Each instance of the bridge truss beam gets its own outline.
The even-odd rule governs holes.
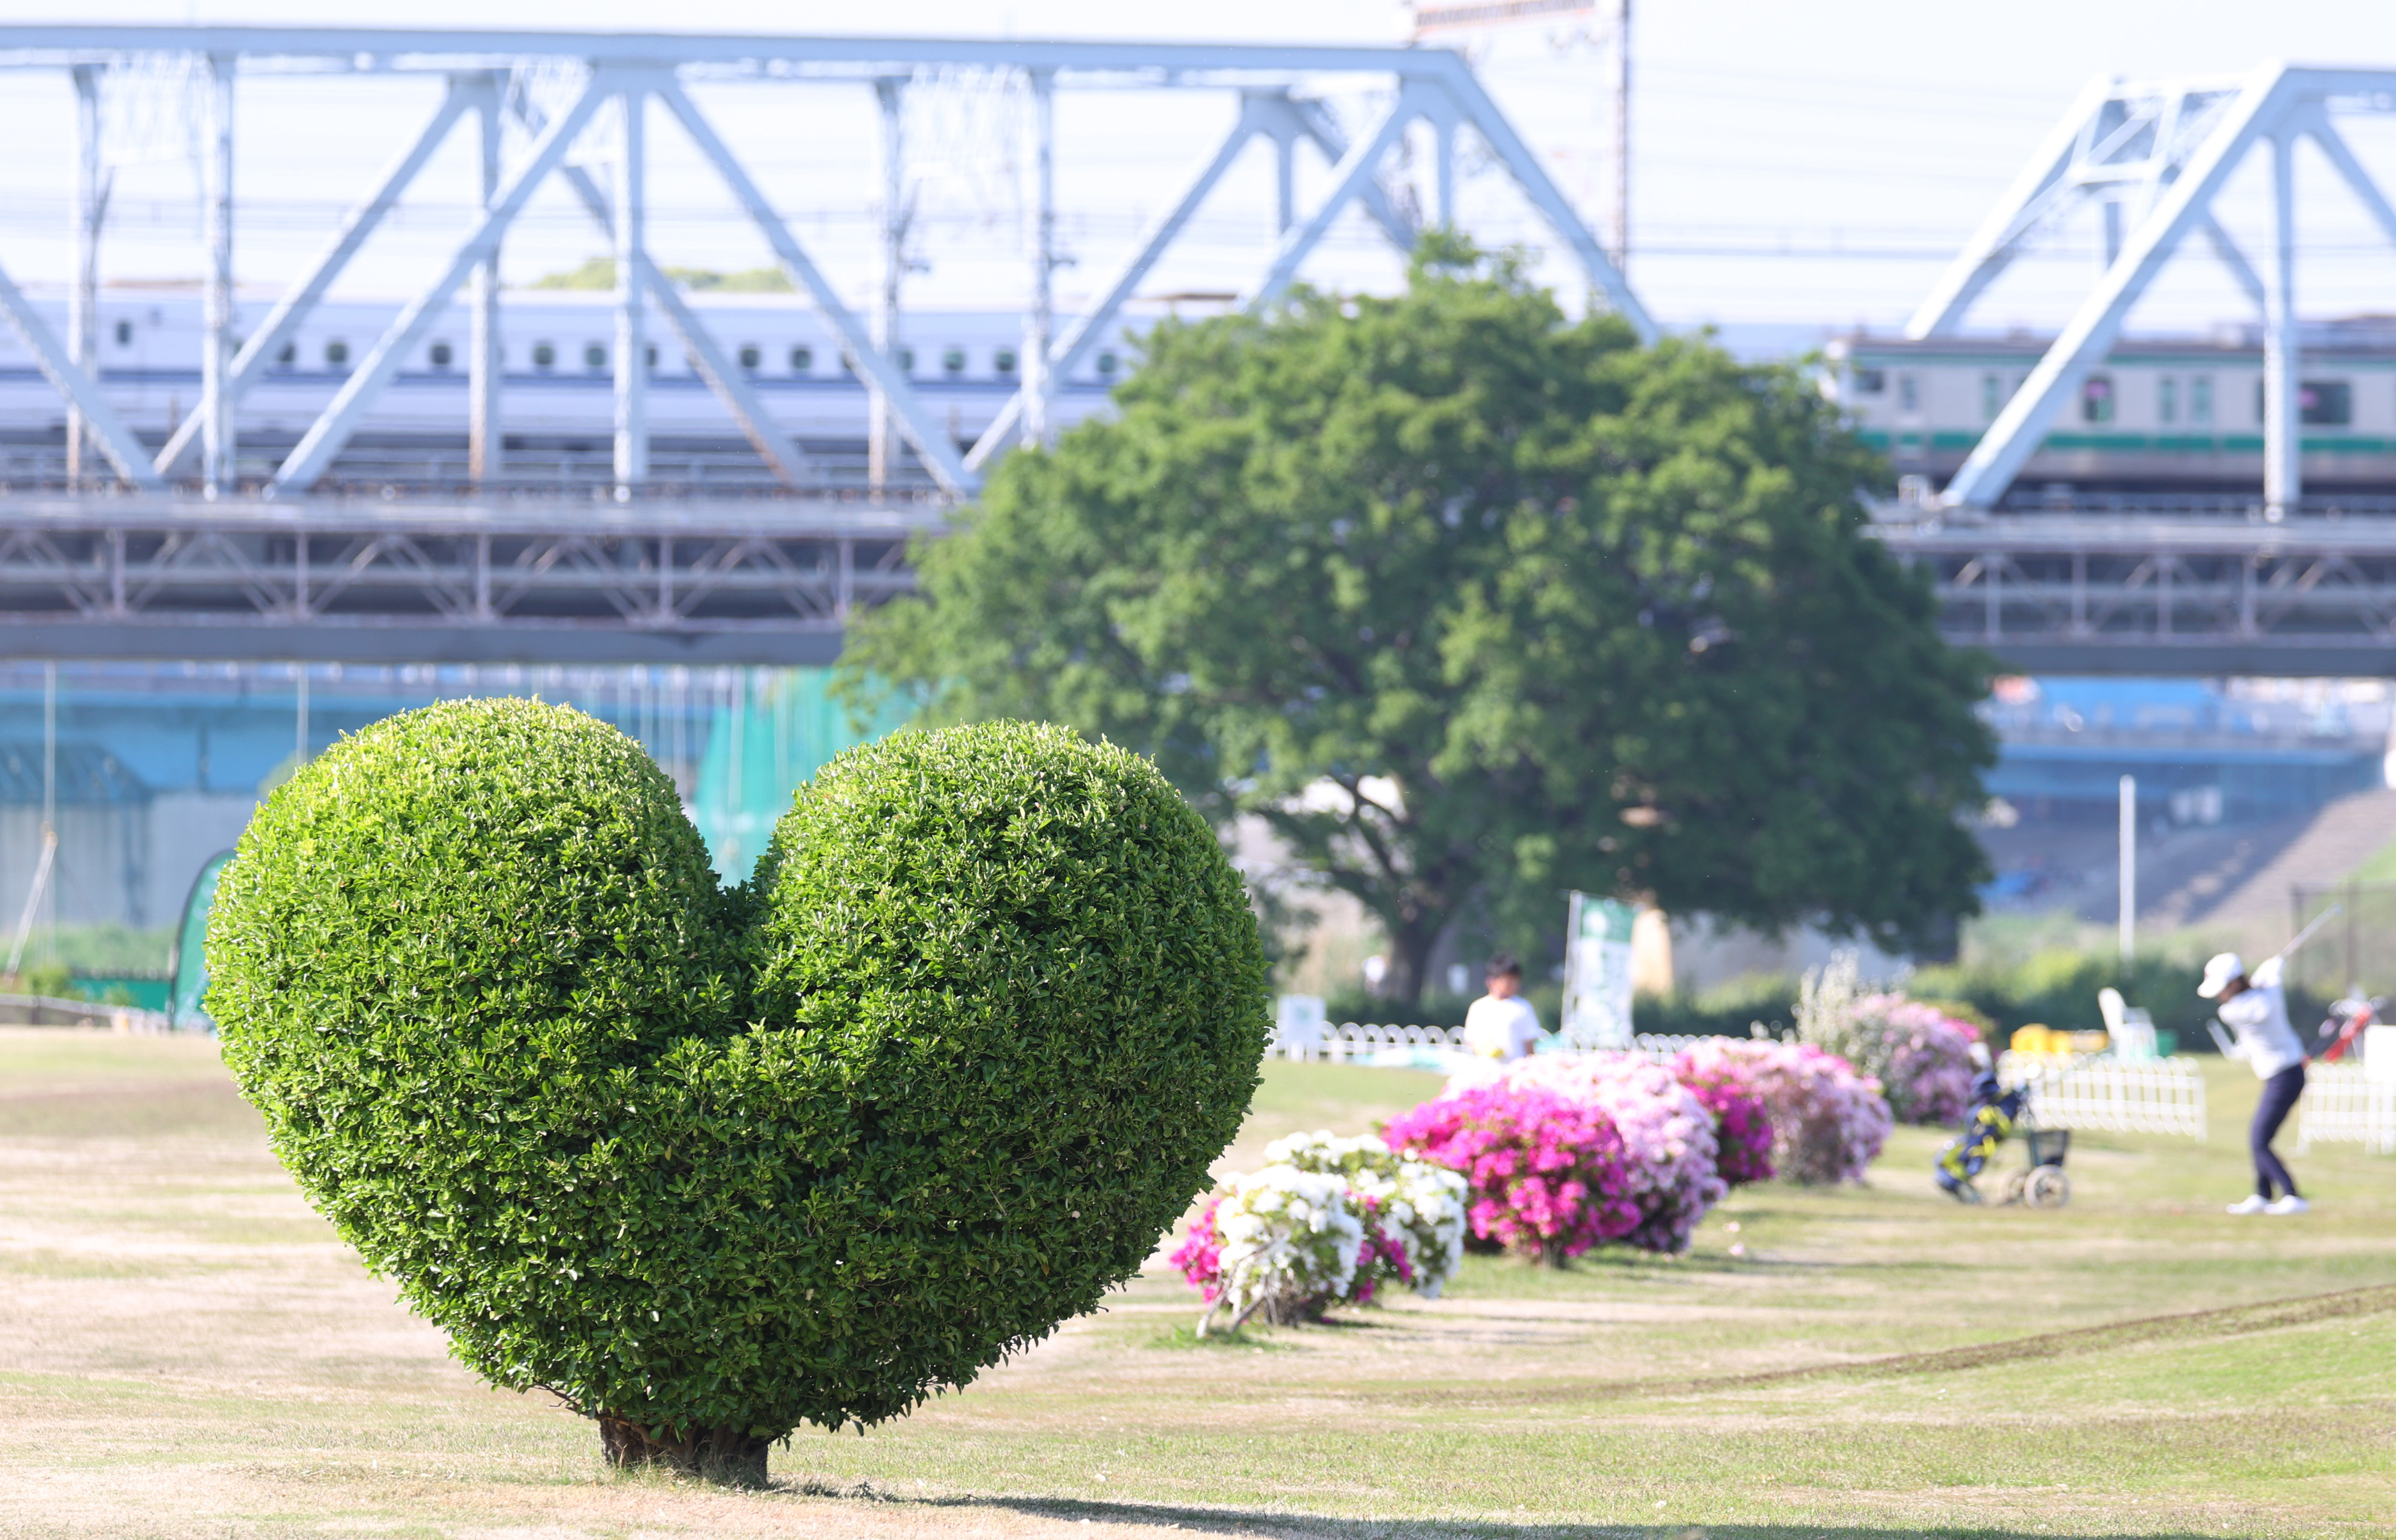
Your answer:
[[[1972,525],[1878,525],[1874,530],[1895,555],[1932,575],[1945,636],[1955,644],[1983,648],[2023,672],[2166,675],[2396,676],[2396,520],[2304,519],[2277,524],[2171,520],[2153,516],[2106,519],[2017,516]]]
[[[2334,126],[2333,113],[2396,111],[2396,71],[2297,68],[2273,62],[2240,79],[2150,82],[2098,81],[2084,92],[1910,319],[1906,335],[1923,339],[1957,330],[1984,289],[2063,218],[2094,202],[2105,212],[2107,264],[2096,286],[1952,479],[1941,498],[1948,507],[1992,509],[2038,447],[2086,374],[2109,353],[2132,309],[2191,235],[2202,237],[2262,313],[2265,341],[2266,502],[2276,518],[2298,508],[2302,495],[2296,405],[2298,338],[2293,301],[2296,257],[2294,146],[2309,138],[2391,241],[2396,241],[2396,210]],[[2217,219],[2214,202],[2232,175],[2258,145],[2271,156],[2272,220],[2266,262],[2259,273]]]
[[[804,664],[832,660],[849,615],[912,589],[907,542],[945,524],[936,504],[756,501],[625,511],[611,505],[472,503],[395,506],[326,499],[239,506],[143,498],[116,500],[15,498],[0,509],[0,655],[21,657],[421,662]]]

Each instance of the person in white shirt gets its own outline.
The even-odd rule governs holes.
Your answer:
[[[1532,1052],[1544,1033],[1535,1010],[1521,995],[1521,967],[1512,958],[1501,954],[1491,961],[1485,973],[1486,994],[1470,1006],[1463,1032],[1465,1047],[1476,1055],[1504,1060],[1517,1059]]]
[[[2236,1035],[2232,1042],[2215,1030],[2227,1056],[2243,1058],[2264,1084],[2250,1130],[2250,1148],[2256,1174],[2256,1192],[2229,1207],[2230,1214],[2302,1214],[2309,1208],[2289,1173],[2270,1148],[2273,1137],[2300,1097],[2305,1084],[2305,1049],[2288,1018],[2283,988],[2283,957],[2274,956],[2256,967],[2250,977],[2239,955],[2226,951],[2209,960],[2197,991],[2202,998],[2219,1000],[2216,1015]]]

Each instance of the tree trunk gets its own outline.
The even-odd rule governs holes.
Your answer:
[[[731,1427],[698,1429],[680,1434],[671,1428],[650,1428],[602,1413],[598,1418],[603,1451],[608,1465],[624,1470],[658,1465],[678,1473],[729,1485],[762,1486],[767,1483],[768,1439],[754,1438]]]
[[[1421,996],[1427,985],[1430,961],[1447,922],[1444,914],[1435,922],[1419,919],[1409,924],[1391,924],[1385,915],[1384,923],[1388,935],[1391,967],[1385,981],[1385,996],[1411,1020],[1419,1009]]]

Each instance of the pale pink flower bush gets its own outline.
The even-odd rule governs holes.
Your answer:
[[[1803,1183],[1825,1185],[1862,1180],[1869,1163],[1879,1152],[1895,1122],[1877,1081],[1857,1074],[1845,1059],[1810,1044],[1723,1038],[1701,1041],[1679,1055],[1678,1065],[1690,1078],[1710,1081],[1741,1078],[1764,1104],[1774,1133],[1773,1162],[1781,1176]]]
[[[1865,1040],[1857,1067],[1878,1077],[1897,1122],[1943,1126],[1958,1122],[1970,1108],[1975,1068],[1969,1050],[1980,1038],[1977,1027],[1898,993],[1866,996],[1857,1003],[1856,1035]]]

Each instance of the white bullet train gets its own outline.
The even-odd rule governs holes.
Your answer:
[[[2203,339],[2124,339],[2083,381],[2007,495],[2014,507],[2110,494],[2243,497],[2259,492],[2263,470],[2262,355],[2259,325],[2229,325]],[[2050,339],[2024,334],[1914,340],[1859,333],[1830,342],[1825,389],[1855,414],[1868,442],[1888,453],[1897,472],[1945,484],[2046,351]],[[2306,325],[2300,330],[2299,399],[2304,483],[2315,498],[2396,496],[2396,315],[2369,315]]]
[[[511,481],[586,480],[604,473],[612,435],[614,310],[606,292],[509,289],[499,300],[503,378],[499,414]],[[847,368],[834,331],[808,301],[793,295],[695,293],[684,297],[780,424],[838,480],[862,475],[868,419],[867,392]],[[470,318],[461,299],[442,316],[378,399],[330,479],[442,482],[463,477],[467,423]],[[138,435],[154,446],[198,401],[203,324],[197,288],[104,287],[98,305],[101,386]],[[237,411],[241,477],[263,479],[315,418],[397,313],[396,303],[326,300],[243,397]],[[1018,387],[1025,329],[1018,312],[909,311],[901,316],[898,354],[924,404],[955,442],[970,444]],[[658,478],[765,485],[772,478],[689,359],[671,323],[654,312],[647,320],[650,366],[647,415]],[[18,485],[54,480],[62,469],[66,405],[43,378],[20,338],[0,330],[0,477]],[[1128,311],[1057,387],[1057,420],[1067,425],[1096,411],[1130,366],[1138,336],[1170,307],[1152,305]],[[236,335],[263,323],[273,297],[244,296],[237,306]],[[33,300],[59,337],[66,337],[65,299],[52,294]]]

